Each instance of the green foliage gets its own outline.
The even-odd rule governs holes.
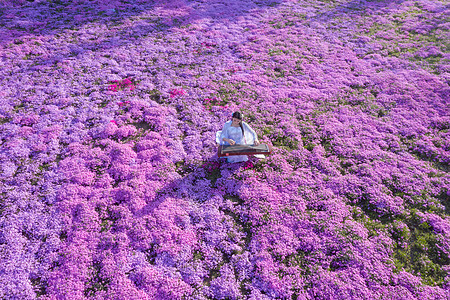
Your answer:
[[[91,278],[89,282],[88,281],[87,286],[84,291],[84,295],[87,297],[91,297],[95,296],[97,292],[102,291],[107,291],[109,286],[110,280],[101,276],[101,264],[99,263],[94,262],[92,266],[90,267],[91,273]]]
[[[211,181],[211,185],[214,186],[219,178],[221,177],[220,166],[220,164],[216,162],[207,162],[202,166],[204,169],[206,174],[206,178]]]
[[[186,162],[187,161],[183,160],[175,163],[175,171],[181,175],[181,176],[185,176],[195,171],[196,167],[195,165],[186,163]]]
[[[119,219],[109,208],[106,208],[102,206],[98,206],[94,209],[98,214],[100,218],[100,232],[106,232],[110,230]]]
[[[194,250],[193,255],[193,259],[196,260],[204,260],[204,256],[202,252],[198,250]]]
[[[288,255],[284,258],[282,262],[285,266],[290,267],[299,267],[303,276],[307,276],[311,274],[311,266],[308,260],[308,258],[311,254],[311,253],[304,251],[303,251],[299,249],[296,253],[289,255]]]
[[[433,286],[443,284],[448,273],[441,267],[450,263],[450,259],[438,247],[439,242],[433,229],[428,222],[424,222],[417,214],[417,210],[413,209],[410,217],[405,220],[407,227],[402,228],[394,226],[392,237],[396,243],[393,258],[397,271],[404,270],[421,276],[425,284]]]
[[[31,277],[30,280],[37,297],[43,296],[47,294],[47,290],[48,284],[46,280],[41,277]]]
[[[362,223],[367,230],[368,230],[369,236],[377,236],[382,232],[386,232],[386,225],[381,222],[382,221],[377,220],[378,214],[372,214],[374,213],[367,214],[367,211],[357,206],[353,206],[352,211],[353,219]]]
[[[2,117],[1,119],[0,117],[0,125],[7,123],[8,123],[12,120],[11,119],[6,117]]]
[[[155,89],[151,89],[153,90],[147,90],[146,93],[150,95],[150,98],[154,101],[158,103],[162,103],[162,94],[159,90]]]
[[[272,144],[277,147],[286,148],[284,149],[291,150],[298,149],[298,141],[291,137],[284,135],[278,135],[274,137],[272,137]]]

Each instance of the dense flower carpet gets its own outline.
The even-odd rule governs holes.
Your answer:
[[[120,0],[36,1],[2,0],[0,10],[0,299],[446,299],[450,299],[450,72],[449,3],[444,0],[186,0],[161,1]],[[227,164],[216,156],[215,134],[235,111],[241,111],[262,142],[273,146],[273,155],[265,159],[252,158],[244,163]]]

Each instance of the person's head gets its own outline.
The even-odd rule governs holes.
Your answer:
[[[232,114],[232,125],[235,126],[240,126],[240,127],[242,131],[243,136],[244,134],[244,129],[242,124],[243,114],[237,111]]]
[[[232,125],[237,126],[237,125],[241,125],[242,124],[243,114],[237,111],[232,114]]]

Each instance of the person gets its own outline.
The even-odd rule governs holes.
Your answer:
[[[226,122],[221,132],[217,132],[219,133],[218,139],[221,145],[249,144],[259,145],[259,141],[256,132],[245,122],[243,122],[243,114],[239,112],[233,112],[231,120]],[[248,155],[238,155],[236,156],[231,156],[227,158],[227,162],[243,162],[248,160]]]

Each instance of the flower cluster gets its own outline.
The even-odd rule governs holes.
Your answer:
[[[183,89],[177,90],[179,89],[174,89],[170,90],[170,98],[173,98],[179,96],[185,95],[185,91]]]
[[[244,170],[248,169],[252,169],[254,166],[254,164],[250,161],[246,161],[243,166],[243,167]]]
[[[133,81],[128,78],[126,78],[122,80],[116,80],[112,81],[112,84],[108,86],[108,89],[114,92],[118,92],[120,90],[127,90],[132,91],[136,88],[135,83],[133,83]]]

